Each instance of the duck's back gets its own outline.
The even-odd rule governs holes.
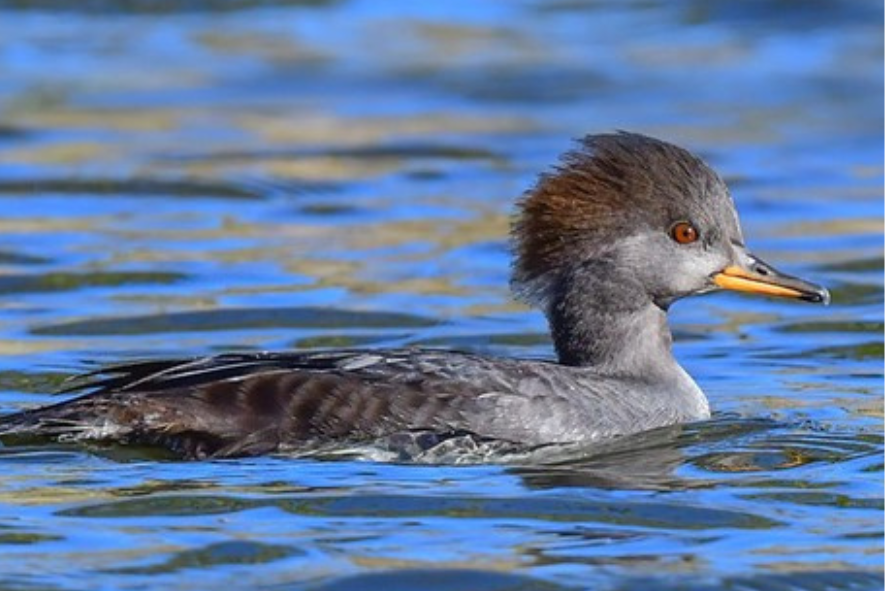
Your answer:
[[[84,395],[58,404],[0,418],[0,435],[23,437],[56,437],[69,440],[106,440],[166,447],[186,457],[253,455],[311,442],[334,440],[366,440],[403,432],[453,433],[473,430],[477,424],[478,398],[516,390],[522,375],[511,364],[480,356],[448,351],[390,350],[374,352],[360,351],[225,355],[186,360],[146,361],[109,367],[86,377],[68,391],[90,390]]]

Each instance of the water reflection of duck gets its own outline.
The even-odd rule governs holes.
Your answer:
[[[587,136],[521,200],[514,228],[513,287],[519,296],[542,309],[548,318],[559,362],[496,358],[461,352],[418,350],[352,350],[224,355],[190,360],[148,361],[113,367],[85,384],[92,392],[62,403],[0,418],[0,435],[22,437],[56,437],[66,440],[103,440],[165,446],[189,458],[261,454],[333,440],[364,441],[409,433],[412,442],[425,440],[431,444],[453,433],[531,445],[560,442],[586,442],[709,417],[708,399],[673,357],[666,315],[670,304],[680,298],[721,288],[826,303],[830,297],[824,288],[780,273],[747,252],[732,201],[725,183],[702,161],[679,147],[635,133]]]

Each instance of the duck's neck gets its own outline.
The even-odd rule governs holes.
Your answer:
[[[594,262],[561,277],[549,296],[547,314],[559,361],[565,365],[588,367],[604,374],[632,377],[648,377],[666,372],[681,371],[673,357],[671,348],[672,338],[667,322],[666,311],[654,303],[640,285],[620,271],[616,264],[605,262]]]

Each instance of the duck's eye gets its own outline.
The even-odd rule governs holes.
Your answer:
[[[680,244],[689,244],[698,240],[699,236],[699,232],[691,223],[684,221],[675,224],[671,227],[670,234],[673,240]]]

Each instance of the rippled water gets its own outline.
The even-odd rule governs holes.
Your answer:
[[[883,551],[883,150],[882,5],[872,1],[762,2],[650,2],[376,3],[365,1],[235,2],[93,1],[79,4],[39,0],[0,4],[0,412],[45,403],[63,379],[98,362],[235,350],[421,345],[535,357],[552,355],[542,317],[509,299],[506,233],[513,199],[581,133],[627,128],[657,135],[698,151],[726,177],[736,196],[750,246],[779,267],[831,286],[835,302],[827,308],[720,294],[679,303],[672,312],[678,355],[708,394],[717,413],[712,422],[649,433],[609,445],[500,465],[410,465],[339,458],[264,458],[198,463],[177,462],[142,449],[55,447],[0,447],[0,589],[241,588],[492,590],[531,589],[882,589]]]

